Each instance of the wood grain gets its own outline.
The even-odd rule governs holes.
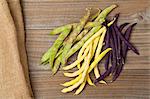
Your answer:
[[[117,81],[113,83],[108,85],[109,86],[104,85],[100,85],[100,84],[96,87],[92,87],[88,85],[86,87],[82,94],[81,94],[77,96],[73,96],[72,93],[64,94],[63,95],[60,91],[63,87],[59,85],[60,83],[65,81],[69,78],[64,78],[61,71],[55,77],[49,76],[52,74],[48,71],[41,71],[31,72],[32,82],[35,85],[33,85],[36,98],[39,99],[78,99],[78,98],[81,99],[148,99],[149,95],[149,80],[150,82],[149,75],[150,77],[149,72],[148,70],[125,70]]]
[[[70,98],[77,99],[149,99],[150,97],[149,92],[150,94],[150,1],[148,0],[90,0],[23,0],[22,2],[24,15],[26,34],[26,43],[30,72],[31,80],[35,97],[37,99],[72,99]],[[58,85],[69,79],[62,75],[62,71],[58,72],[58,74],[53,77],[50,72],[48,65],[44,66],[39,64],[42,53],[46,51],[53,43],[57,36],[50,36],[48,35],[51,30],[52,29],[58,26],[74,22],[79,22],[79,19],[83,16],[85,12],[85,8],[89,7],[96,8],[104,8],[109,5],[116,3],[119,7],[112,12],[109,17],[113,16],[115,13],[120,12],[121,16],[119,20],[119,24],[126,22],[132,22],[130,23],[137,22],[138,24],[134,29],[132,34],[131,41],[138,48],[140,52],[140,56],[135,55],[131,50],[128,54],[127,64],[126,64],[123,72],[117,81],[107,86],[105,85],[98,85],[97,87],[93,87],[87,86],[83,92],[83,93],[77,96],[73,96],[73,93],[63,94],[59,91],[64,87]]]
[[[78,22],[82,15],[83,16],[85,12],[85,8],[89,7],[96,8],[102,8],[102,9],[111,4],[114,4],[111,2],[87,2],[77,2],[73,1],[67,2],[68,1],[62,3],[50,1],[48,2],[40,2],[36,3],[30,2],[24,3],[25,20],[27,29],[51,29],[55,27],[55,26],[59,26],[67,23]],[[141,27],[138,28],[142,29],[148,29],[149,24],[148,26],[147,23],[150,21],[146,21],[149,13],[147,10],[147,9],[149,10],[150,8],[148,8],[150,4],[150,2],[147,0],[143,0],[143,2],[140,1],[142,0],[134,0],[137,2],[134,2],[131,0],[133,2],[121,2],[123,1],[116,3],[120,6],[118,8],[113,11],[114,12],[109,15],[113,15],[118,12],[121,12],[121,19],[124,19],[123,23],[125,20],[129,20],[126,22],[136,21],[140,21],[141,24],[146,24]],[[57,0],[53,0],[55,1]]]

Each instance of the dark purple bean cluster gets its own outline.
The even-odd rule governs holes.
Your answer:
[[[100,77],[95,80],[95,84],[96,83],[100,81],[105,79],[105,77],[110,76],[108,75],[112,74],[112,82],[116,80],[118,78],[122,71],[125,63],[126,61],[127,53],[129,49],[133,51],[135,54],[139,55],[139,53],[137,49],[132,45],[133,44],[129,41],[130,37],[133,27],[138,23],[134,23],[130,25],[129,24],[131,23],[124,23],[119,26],[118,26],[117,22],[119,17],[119,14],[116,14],[115,18],[116,18],[115,22],[109,27],[107,27],[107,31],[105,39],[105,43],[104,50],[109,47],[113,48],[112,49],[112,51],[107,54],[107,59],[105,61],[105,65],[104,63],[105,69],[105,71]],[[124,33],[123,30],[126,26],[127,28]],[[108,21],[108,20],[102,25],[106,25]]]

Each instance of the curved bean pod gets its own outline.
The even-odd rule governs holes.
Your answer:
[[[78,82],[71,86],[67,88],[65,88],[60,92],[66,93],[71,91],[78,87],[79,85],[83,83],[87,74],[87,73],[89,66],[89,58],[91,57],[89,53],[88,55],[85,60],[86,60],[86,64],[85,62],[86,66],[84,72],[82,73],[82,77]]]
[[[65,30],[63,33],[61,33],[55,41],[51,48],[50,47],[49,61],[51,70],[53,67],[54,60],[56,55],[59,48],[63,42],[63,40],[67,37],[70,32],[72,26],[70,26],[70,28]]]
[[[101,51],[103,44],[105,36],[107,30],[106,27],[102,34],[99,41],[98,47],[95,54],[95,60],[97,58]],[[94,73],[97,79],[100,75],[100,74],[97,66],[97,64],[94,69]]]
[[[69,26],[74,26],[75,25],[76,27],[77,23],[71,23],[73,24],[69,24],[62,26],[58,27],[54,29],[50,32],[50,35],[54,35],[59,34],[65,30],[69,28],[71,27]]]
[[[60,58],[61,60],[61,55],[59,55],[56,59],[54,63],[54,65],[52,69],[53,76],[54,75],[57,73],[57,72],[59,68],[61,63]]]
[[[99,61],[101,61],[101,60],[108,52],[112,50],[111,48],[108,48],[102,52],[91,64],[89,70],[88,68],[88,73],[90,73],[95,66],[96,66]]]
[[[66,62],[66,56],[68,52],[71,48],[73,44],[73,43],[75,40],[77,36],[81,31],[88,20],[90,15],[90,11],[91,10],[87,9],[87,14],[80,20],[80,24],[76,27],[78,28],[75,28],[69,36],[67,40],[65,42],[64,50],[62,54],[62,60],[61,58],[62,62],[61,60],[62,66],[64,66]]]
[[[68,70],[73,68],[81,62],[86,56],[89,50],[89,46],[85,51],[85,52],[81,58],[77,60],[73,63],[67,66],[63,67],[63,70]]]
[[[77,82],[82,78],[82,74],[79,75],[79,76],[72,80],[64,83],[65,84],[61,84],[61,85],[66,87],[69,86],[73,85]]]
[[[90,17],[90,21],[93,21],[98,17],[102,10],[98,8],[97,7],[98,12],[97,10],[97,13],[96,13]]]
[[[84,81],[76,91],[75,94],[76,95],[80,94],[84,88],[86,83],[86,80],[84,80]]]
[[[101,23],[99,22],[88,22],[85,26],[84,28],[90,28],[98,26],[101,26]]]

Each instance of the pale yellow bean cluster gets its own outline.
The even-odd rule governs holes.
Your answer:
[[[63,67],[63,70],[68,70],[73,68],[77,66],[78,70],[72,73],[68,73],[66,72],[63,74],[67,77],[75,77],[74,79],[68,82],[63,83],[65,84],[60,84],[65,87],[67,87],[63,89],[62,92],[65,93],[69,92],[77,88],[78,88],[75,93],[76,95],[80,93],[84,88],[86,84],[87,83],[92,86],[94,86],[94,84],[91,79],[89,75],[89,74],[94,68],[94,73],[97,79],[100,75],[100,74],[97,67],[98,62],[112,49],[110,48],[108,48],[102,52],[101,50],[103,46],[104,38],[107,30],[105,26],[103,26],[100,30],[87,40],[80,50],[78,54],[77,60],[71,64],[67,66]],[[107,25],[110,26],[114,21],[114,20]],[[101,81],[101,83],[106,83],[105,81]],[[92,59],[92,58],[94,58],[93,62]]]

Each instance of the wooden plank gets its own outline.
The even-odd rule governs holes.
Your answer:
[[[149,99],[150,97],[149,92],[150,94],[150,38],[149,40],[150,34],[150,1],[148,0],[107,0],[23,0],[23,7],[25,23],[26,33],[26,45],[27,49],[31,80],[35,97],[37,99],[73,99],[71,98],[78,99],[100,99],[98,98],[105,99]],[[102,8],[102,9],[111,4],[117,4],[120,6],[112,12],[109,16],[112,17],[116,13],[120,12],[121,16],[119,20],[119,24],[126,22],[136,22],[138,23],[134,30],[132,34],[131,41],[138,48],[140,52],[140,56],[135,55],[131,50],[128,54],[127,63],[125,65],[125,69],[117,81],[107,86],[105,85],[100,85],[100,84],[96,87],[87,86],[83,92],[83,93],[77,96],[73,96],[73,93],[63,94],[59,91],[64,87],[58,85],[69,79],[62,75],[62,71],[58,72],[58,74],[53,77],[51,74],[51,71],[49,71],[49,67],[47,64],[46,66],[40,65],[40,60],[42,53],[46,51],[52,44],[57,37],[57,36],[48,35],[50,30],[58,26],[74,22],[78,22],[80,18],[85,14],[85,8],[89,7],[96,8]],[[75,60],[72,57],[70,60],[71,61]]]
[[[35,93],[36,99],[48,99],[52,98],[57,99],[69,99],[71,98],[76,99],[80,98],[81,99],[120,99],[146,99],[150,98],[149,94],[150,88],[150,87],[148,87],[150,84],[150,77],[149,70],[125,70],[118,79],[117,81],[111,84],[107,85],[102,85],[98,84],[97,87],[94,87],[87,85],[85,89],[80,95],[74,96],[73,97],[73,93],[63,94],[60,91],[63,87],[59,85],[69,79],[65,77],[62,74],[62,72],[60,72],[56,75],[53,77],[49,71],[41,71],[31,72],[31,76],[33,85],[33,88]]]
[[[39,2],[23,3],[26,26],[26,29],[52,29],[53,27],[62,25],[67,23],[78,22],[80,18],[84,15],[85,11],[85,8],[90,8],[88,7],[97,8],[102,8],[102,9],[109,5],[114,4],[111,2],[104,2],[106,1],[100,2],[74,2],[66,2],[64,1],[63,3],[59,2],[56,3],[52,1],[50,2]],[[119,6],[118,8],[113,11],[114,12],[110,14],[110,16],[114,15],[116,13],[120,12],[122,17],[120,19],[123,23],[124,21],[131,22],[137,22],[137,21],[142,24],[143,24],[143,27],[139,26],[140,29],[149,29],[150,26],[146,24],[149,24],[150,22],[146,20],[149,20],[149,7],[150,3],[149,0],[131,0],[131,2],[125,2],[121,1],[117,3]]]
[[[122,0],[115,0],[117,1],[111,0],[104,0],[106,1],[100,0],[102,1],[98,0],[87,0],[89,1],[85,0],[58,0],[60,1],[56,0],[23,0],[23,2],[36,3],[34,2],[39,3],[43,2],[56,3],[67,3],[74,2],[72,3],[79,2],[96,2],[100,3],[98,2],[103,3],[120,3],[118,2],[122,3],[121,2],[127,3],[131,3],[136,2],[136,3],[141,1],[139,0],[124,0],[126,1]],[[147,2],[146,0],[144,1]]]

